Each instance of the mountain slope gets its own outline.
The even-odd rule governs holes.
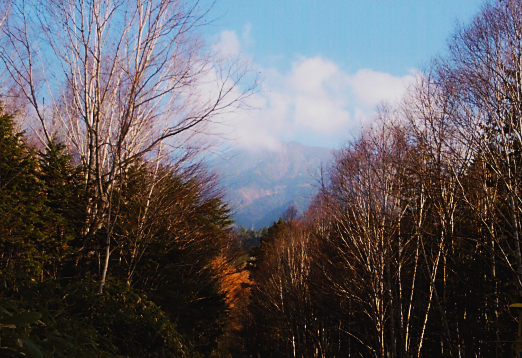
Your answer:
[[[251,151],[239,150],[230,153],[228,160],[223,160],[213,165],[217,170],[227,194],[227,198],[235,212],[234,218],[239,226],[257,229],[270,225],[280,217],[289,206],[293,205],[301,212],[307,209],[311,198],[316,194],[321,165],[326,164],[331,158],[331,149],[310,147],[294,142],[284,143],[276,150]]]

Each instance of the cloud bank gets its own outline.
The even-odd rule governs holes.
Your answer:
[[[292,62],[290,70],[283,72],[276,68],[264,68],[253,63],[262,80],[261,89],[249,99],[250,110],[238,113],[227,119],[229,130],[227,137],[231,140],[232,144],[247,148],[275,148],[280,141],[295,141],[314,146],[337,147],[343,142],[372,115],[377,105],[383,102],[398,102],[407,87],[414,79],[414,72],[402,77],[397,77],[370,69],[361,69],[352,74],[335,63],[320,56],[309,58],[303,57]],[[221,52],[236,56],[243,52],[245,41],[252,43],[250,36],[250,26],[246,26],[245,31],[240,38],[234,31],[223,31],[220,35],[217,45]]]

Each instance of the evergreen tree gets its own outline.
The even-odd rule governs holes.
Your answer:
[[[37,177],[37,162],[34,152],[25,145],[22,139],[23,133],[15,133],[13,119],[11,115],[2,112],[0,116],[0,218],[0,268],[3,273],[37,276],[41,275],[43,255],[41,254],[45,236],[41,230],[43,222],[41,214],[44,210],[44,197],[41,185]]]
[[[49,263],[48,273],[56,278],[58,274],[58,266],[61,261],[76,252],[81,245],[81,231],[85,221],[85,199],[80,176],[80,168],[75,168],[72,163],[72,156],[67,154],[65,145],[53,140],[47,144],[45,151],[39,153],[39,165],[38,178],[43,189],[45,210],[42,214],[44,223],[42,229],[46,236],[46,259]]]

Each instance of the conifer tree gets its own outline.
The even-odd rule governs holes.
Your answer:
[[[46,244],[48,249],[46,257],[49,261],[49,273],[56,277],[58,273],[58,264],[65,258],[81,248],[81,231],[85,221],[84,217],[85,209],[85,196],[83,191],[81,177],[81,168],[76,168],[72,163],[72,156],[66,153],[66,146],[53,139],[47,145],[45,151],[39,152],[39,165],[38,178],[43,189],[45,210],[42,214],[44,223],[42,229],[46,236]]]
[[[33,275],[41,274],[41,257],[40,252],[43,236],[41,230],[41,218],[40,214],[43,209],[43,201],[42,188],[37,179],[37,163],[34,153],[22,141],[22,133],[15,133],[12,116],[3,112],[0,116],[0,218],[0,270],[4,273],[8,270],[12,273],[20,274],[24,272],[29,272]]]

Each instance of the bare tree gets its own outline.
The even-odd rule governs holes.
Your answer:
[[[280,349],[281,353],[291,357],[306,356],[308,347],[306,340],[307,332],[307,323],[310,318],[307,308],[310,303],[310,293],[308,289],[309,264],[308,241],[309,237],[307,232],[294,219],[287,222],[279,222],[280,228],[274,237],[273,247],[267,252],[260,273],[256,276],[261,279],[256,288],[258,293],[266,303],[266,313],[281,320],[279,328],[282,332],[282,341],[283,345]]]
[[[472,204],[475,212],[486,210],[503,221],[505,235],[501,238],[483,214],[478,215],[494,240],[502,246],[498,245],[503,260],[513,271],[518,290],[522,290],[522,256],[520,244],[522,204],[520,163],[522,143],[522,119],[521,114],[522,92],[522,4],[519,0],[509,0],[486,5],[469,27],[459,29],[450,43],[450,55],[437,63],[437,81],[444,94],[454,104],[453,119],[463,141],[471,150],[474,161],[484,166],[485,181],[476,188],[482,191],[486,199],[480,208],[468,198],[468,204]],[[494,202],[499,189],[506,199],[501,208]]]
[[[369,325],[354,327],[346,332],[376,357],[412,355],[409,350],[412,338],[410,334],[412,305],[416,279],[415,274],[419,261],[415,251],[414,240],[403,223],[413,204],[404,185],[411,148],[404,127],[397,119],[397,113],[383,106],[379,112],[379,117],[370,130],[341,150],[330,173],[331,184],[326,189],[326,195],[332,198],[337,209],[333,211],[333,231],[324,238],[330,243],[332,253],[329,259],[330,272],[327,276],[337,294],[362,313],[360,319],[368,320]]]
[[[424,323],[421,329],[421,337],[425,332],[431,304],[434,303],[441,316],[443,337],[451,356],[461,356],[461,348],[459,339],[453,339],[447,318],[444,300],[447,276],[447,256],[455,247],[454,238],[458,211],[462,206],[462,193],[460,183],[467,174],[473,157],[471,148],[463,142],[455,123],[452,102],[429,74],[419,77],[417,83],[411,89],[404,102],[403,112],[409,125],[413,142],[418,154],[418,158],[411,168],[415,176],[419,200],[417,204],[421,213],[429,208],[434,228],[426,229],[422,216],[418,217],[416,234],[419,241],[419,247],[424,267],[430,282],[428,306],[425,312]],[[442,290],[435,287],[437,277],[442,277]],[[418,346],[419,356],[422,343],[421,339]],[[423,231],[431,232],[431,235],[423,235]]]
[[[202,40],[197,37],[197,28],[205,23],[206,11],[197,0],[191,4],[176,0],[25,0],[13,4],[13,9],[4,26],[0,58],[30,106],[38,123],[37,131],[45,142],[57,136],[76,152],[85,170],[85,185],[90,197],[84,235],[86,244],[103,225],[106,231],[105,256],[100,287],[102,293],[109,260],[112,225],[119,204],[113,200],[113,194],[126,167],[137,158],[145,156],[154,151],[161,158],[168,148],[184,148],[190,138],[219,115],[238,107],[252,89],[239,90],[237,85],[246,75],[238,60],[228,63],[213,61]]]

